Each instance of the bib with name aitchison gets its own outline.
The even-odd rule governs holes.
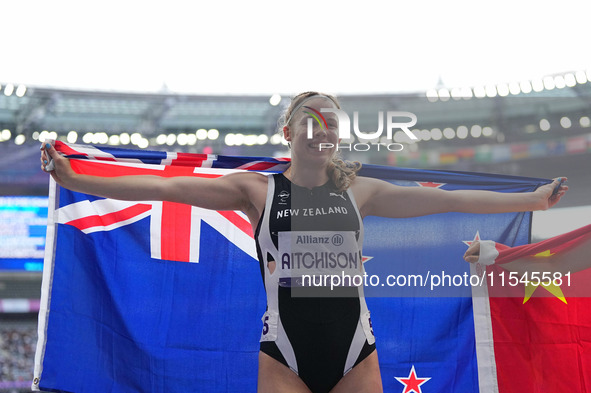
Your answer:
[[[343,376],[375,349],[375,341],[360,279],[364,272],[362,260],[363,222],[351,190],[337,191],[331,181],[321,186],[310,189],[293,184],[282,174],[269,175],[266,205],[255,234],[256,246],[267,297],[267,310],[263,318],[263,330],[261,338],[261,351],[281,362],[295,371],[313,392],[330,391]]]

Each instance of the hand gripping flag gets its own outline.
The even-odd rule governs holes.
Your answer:
[[[219,212],[166,202],[151,201],[129,202],[112,200],[71,192],[51,182],[47,245],[45,258],[33,390],[65,392],[256,392],[259,341],[266,301],[249,222],[242,212]],[[464,243],[478,232],[485,238],[515,247],[529,242],[530,213],[483,215],[448,213],[411,219],[388,219],[373,217],[365,218],[364,260],[368,279],[365,289],[377,343],[384,389],[388,392],[522,392],[496,384],[499,361],[496,356],[498,324],[511,333],[511,318],[504,318],[504,309],[492,306],[488,297],[473,296],[473,286],[464,285],[472,267],[463,261]],[[161,176],[218,176],[235,171],[249,170],[271,173],[286,170],[288,159],[237,157],[130,150],[56,143],[57,150],[70,157],[75,172],[97,175],[155,174]],[[399,185],[411,187],[439,187],[443,189],[484,189],[502,192],[529,192],[550,180],[470,173],[415,170],[364,165],[361,175],[379,178]],[[587,365],[559,376],[583,383]],[[533,379],[540,382],[543,367],[526,359],[519,367],[534,367]],[[569,326],[568,311],[557,324]]]

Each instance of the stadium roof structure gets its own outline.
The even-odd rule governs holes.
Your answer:
[[[57,136],[65,139],[70,131],[75,131],[81,138],[85,133],[110,135],[139,133],[152,146],[166,144],[163,137],[156,141],[159,135],[193,134],[200,129],[217,129],[220,134],[218,138],[201,143],[190,138],[186,143],[170,142],[182,150],[197,151],[207,143],[218,153],[227,143],[226,135],[265,135],[270,138],[278,131],[277,120],[289,102],[289,98],[262,96],[210,96],[167,93],[153,94],[73,90],[17,86],[3,83],[0,88],[0,129],[10,130],[10,139],[22,135],[20,142],[37,140],[42,131],[55,131]],[[556,138],[562,136],[590,133],[586,119],[591,115],[591,76],[581,72],[554,76],[543,80],[514,84],[457,89],[442,88],[425,93],[376,95],[344,95],[339,97],[353,124],[353,112],[359,113],[358,123],[360,131],[375,132],[378,126],[378,112],[398,111],[411,112],[417,116],[417,123],[413,128],[424,147],[447,146],[473,146],[485,143],[505,143]],[[271,144],[269,139],[265,143],[253,143],[259,152],[265,152],[261,145]],[[242,143],[243,151],[248,154],[248,144]],[[112,137],[110,143],[122,143]]]

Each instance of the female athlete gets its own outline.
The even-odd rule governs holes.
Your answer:
[[[306,92],[295,97],[287,110],[282,130],[285,140],[291,144],[291,165],[284,173],[273,175],[254,173],[235,173],[214,179],[187,177],[168,178],[153,176],[98,177],[74,173],[67,158],[62,157],[51,145],[44,146],[41,155],[42,169],[46,170],[50,157],[56,165],[51,175],[59,185],[75,191],[121,200],[163,200],[183,203],[214,210],[241,210],[248,216],[253,228],[267,296],[267,309],[264,316],[259,359],[258,392],[381,392],[382,388],[377,351],[362,287],[342,288],[346,296],[291,297],[291,290],[298,285],[298,274],[307,266],[330,268],[339,265],[332,256],[336,255],[332,244],[317,244],[327,236],[337,236],[339,246],[349,256],[361,255],[363,236],[363,216],[412,217],[447,212],[488,213],[520,212],[547,209],[557,203],[568,189],[557,181],[540,187],[534,192],[513,194],[466,190],[450,191],[419,187],[400,187],[380,180],[356,176],[360,165],[346,163],[336,157],[335,147],[338,143],[338,119],[334,114],[325,112],[326,126],[314,124],[312,136],[307,136],[309,113],[326,108],[341,108],[336,98],[315,92]],[[299,250],[312,249],[317,257],[313,264],[295,258]]]

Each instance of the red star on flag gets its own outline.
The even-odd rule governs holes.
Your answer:
[[[405,385],[403,393],[408,393],[413,392],[418,393],[422,393],[420,386],[426,382],[431,379],[430,377],[418,378],[416,374],[414,365],[413,365],[410,372],[408,377],[395,377],[399,382]]]
[[[462,242],[468,246],[470,246],[473,242],[477,241],[479,241],[481,240],[480,237],[479,232],[478,230],[473,240],[469,241],[464,241]]]

